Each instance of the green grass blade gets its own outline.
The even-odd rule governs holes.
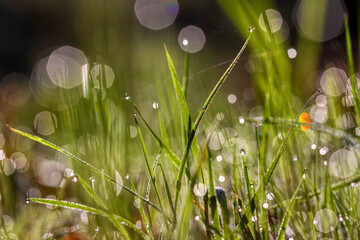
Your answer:
[[[182,119],[183,125],[186,130],[186,133],[190,131],[189,127],[191,123],[190,116],[190,115],[186,101],[182,88],[179,82],[177,74],[172,60],[165,45],[164,44],[165,51],[170,72],[172,80],[176,95],[177,102],[179,107]]]
[[[176,97],[180,111],[181,114],[183,127],[185,128],[184,133],[185,134],[184,138],[185,142],[191,130],[191,118],[186,100],[185,96],[179,81],[178,78],[174,65],[169,53],[168,52],[166,46],[164,45],[165,50],[169,68],[171,75],[176,95]],[[194,160],[198,159],[200,156],[200,151],[198,141],[195,135],[194,134],[192,141],[191,148]]]
[[[172,211],[174,215],[176,214],[173,204],[172,200],[171,193],[168,183],[165,173],[161,164],[159,164],[160,166],[161,171],[163,176],[165,187],[166,192],[168,201]]]
[[[163,210],[162,203],[156,179],[152,167],[147,151],[143,137],[138,123],[136,117],[134,118],[135,120],[136,126],[138,133],[140,141],[144,156],[147,168],[149,173],[157,196],[160,206],[161,211]]]
[[[64,149],[59,147],[56,145],[44,139],[34,135],[15,129],[7,125],[8,128],[12,131],[35,141],[51,148],[59,152],[63,153],[72,159],[76,160],[77,161],[86,166],[95,172],[104,177],[108,180],[114,184],[117,184],[116,180],[115,180],[95,167],[76,156]],[[133,191],[129,188],[125,186],[122,186],[124,189],[134,196],[139,198],[143,201],[151,206],[155,209],[161,212],[160,208],[159,208],[148,200]]]
[[[84,211],[97,214],[101,214],[105,213],[101,210],[91,207],[81,204],[77,203],[54,199],[36,198],[30,198],[27,200],[38,203],[43,204],[60,207],[68,208],[70,209]]]
[[[151,176],[148,181],[147,188],[145,196],[148,200],[149,199],[151,186],[152,181]],[[161,155],[161,152],[160,152],[155,159],[155,160],[152,167],[152,171],[155,172],[158,165],[158,161]]]
[[[131,103],[135,110],[139,115],[142,120],[146,126],[150,133],[164,151],[165,154],[171,159],[173,164],[177,167],[179,167],[181,162],[180,160],[171,150],[155,133],[151,128],[149,124],[146,122],[136,105],[132,100],[130,97],[128,100]]]
[[[182,89],[184,94],[185,100],[187,97],[188,84],[189,76],[189,54],[190,56],[189,52],[185,51],[185,56],[184,67],[184,71],[183,80]]]
[[[358,88],[357,79],[355,73],[354,58],[353,60],[352,48],[351,39],[348,21],[348,17],[349,16],[345,15],[345,26],[346,46],[347,54],[349,67],[349,71],[351,88],[353,97],[354,107],[355,112],[357,120],[357,124],[359,125],[360,121],[360,105]]]
[[[81,204],[53,199],[33,198],[29,198],[30,201],[42,204],[54,206],[59,207],[68,208],[76,210],[84,211],[104,216],[108,218],[123,235],[126,239],[131,239],[127,232],[122,225],[125,225],[129,227],[133,230],[140,234],[144,239],[150,239],[144,232],[139,229],[132,223],[126,219],[119,216],[118,215],[110,214],[104,211],[91,207]]]
[[[298,194],[300,190],[302,185],[305,178],[305,175],[304,175],[301,180],[291,200],[288,208],[282,220],[281,225],[278,232],[278,236],[277,239],[280,240],[284,239],[285,235],[286,228],[288,224],[289,218],[290,220],[291,213],[294,207],[296,200]]]
[[[84,181],[84,179],[77,174],[76,176],[78,180],[82,185],[86,191],[91,197],[95,202],[98,205],[102,208],[106,210],[108,209],[100,197],[90,185]]]
[[[181,161],[181,163],[177,178],[176,188],[175,205],[175,209],[177,208],[182,179],[183,176],[186,163],[186,159],[188,158],[189,151],[191,147],[196,132],[205,114],[214,98],[216,94],[219,90],[236,64],[238,60],[242,54],[245,50],[247,45],[251,38],[253,31],[251,31],[248,37],[243,46],[233,61],[222,76],[215,86],[205,102],[194,124],[189,136],[183,155]]]

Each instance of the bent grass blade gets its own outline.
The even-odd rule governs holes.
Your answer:
[[[66,155],[84,165],[93,171],[102,176],[114,184],[118,184],[115,180],[95,167],[83,160],[66,150],[42,138],[22,131],[13,128],[8,125],[6,125],[10,130],[21,135],[51,148]],[[136,197],[137,197],[154,208],[160,212],[161,212],[161,209],[151,202],[140,195],[136,193],[129,188],[123,185],[122,187],[131,194]]]

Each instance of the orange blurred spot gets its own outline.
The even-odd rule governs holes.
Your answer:
[[[299,119],[301,124],[302,123],[311,124],[313,122],[311,117],[310,114],[304,112],[302,113],[301,114]],[[305,131],[311,128],[310,126],[303,126],[302,124],[301,129]]]

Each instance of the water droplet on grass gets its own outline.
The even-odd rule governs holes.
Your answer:
[[[243,157],[246,153],[246,151],[244,149],[240,149],[240,153]]]
[[[156,102],[155,101],[152,105],[153,109],[158,109],[159,108],[159,104]]]
[[[225,176],[221,175],[220,175],[218,179],[219,179],[220,182],[224,182],[225,180]]]
[[[245,119],[243,117],[239,117],[239,122],[240,124],[244,124],[245,123]]]

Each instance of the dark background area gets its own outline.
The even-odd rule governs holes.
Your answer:
[[[3,0],[0,4],[0,79],[6,75],[13,72],[18,72],[23,73],[29,76],[36,61],[41,53],[50,49],[63,45],[70,45],[81,48],[75,34],[74,21],[75,12],[73,6],[73,1],[69,0],[55,0],[50,2],[38,1],[21,1]],[[234,27],[222,11],[215,1],[187,1],[183,0],[179,2],[180,10],[173,27],[180,29],[190,24],[199,26],[203,29],[206,35],[208,45],[226,42],[222,47],[228,47],[232,49],[232,45],[237,44],[240,38]],[[296,29],[292,20],[292,14],[296,1],[278,0],[276,8],[287,22],[290,28],[290,35],[296,33]],[[344,2],[349,12],[349,18],[353,39],[357,34],[357,1],[349,0]],[[327,52],[326,46],[335,42],[344,42],[344,34],[341,35],[335,39],[325,43],[324,54]],[[136,24],[136,18],[132,9],[128,9],[129,15]],[[353,40],[353,47],[357,50],[357,41]],[[290,36],[290,42],[295,40]]]

